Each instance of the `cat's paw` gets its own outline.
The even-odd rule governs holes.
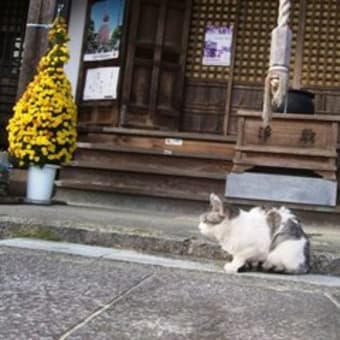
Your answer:
[[[262,268],[264,271],[277,273],[281,273],[286,272],[286,269],[284,265],[282,264],[273,263],[267,260],[262,264]]]
[[[230,262],[229,262],[224,265],[224,271],[229,274],[232,274],[237,273],[238,269],[238,267],[236,267],[234,263]]]
[[[265,271],[271,271],[273,270],[275,266],[271,262],[267,260],[268,261],[265,261],[262,265],[262,269]]]

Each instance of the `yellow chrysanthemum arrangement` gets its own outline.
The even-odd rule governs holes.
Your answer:
[[[26,166],[30,164],[41,166],[48,164],[55,164],[59,165],[70,161],[76,148],[77,131],[76,127],[77,109],[72,94],[71,85],[63,69],[64,65],[69,59],[67,28],[63,18],[57,17],[49,32],[49,39],[50,47],[46,55],[42,57],[39,63],[36,75],[14,107],[14,115],[10,120],[8,126],[9,153],[18,160],[19,166]]]

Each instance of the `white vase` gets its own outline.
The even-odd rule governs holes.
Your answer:
[[[50,204],[52,196],[56,171],[60,167],[57,165],[47,164],[42,167],[30,165],[28,169],[27,182],[26,201],[30,203],[43,204]]]

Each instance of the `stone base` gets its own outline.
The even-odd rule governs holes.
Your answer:
[[[336,206],[337,186],[337,182],[319,178],[296,176],[279,175],[258,173],[232,173],[227,176],[227,180],[225,196],[229,198],[249,199],[271,201],[294,203],[317,205]]]

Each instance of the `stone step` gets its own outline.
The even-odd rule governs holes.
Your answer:
[[[103,209],[92,207],[85,207],[61,205],[44,206],[24,205],[19,207],[7,205],[8,206],[0,206],[0,238],[26,237],[57,241],[71,242],[76,243],[134,250],[146,253],[154,253],[195,258],[200,258],[224,261],[231,259],[216,242],[210,241],[200,235],[198,228],[198,215],[193,215],[165,212],[161,212],[156,209],[123,209],[119,208]],[[338,222],[338,226],[316,227],[306,224],[305,230],[311,239],[312,258],[311,256],[312,272],[329,274],[340,275],[340,226]]]

